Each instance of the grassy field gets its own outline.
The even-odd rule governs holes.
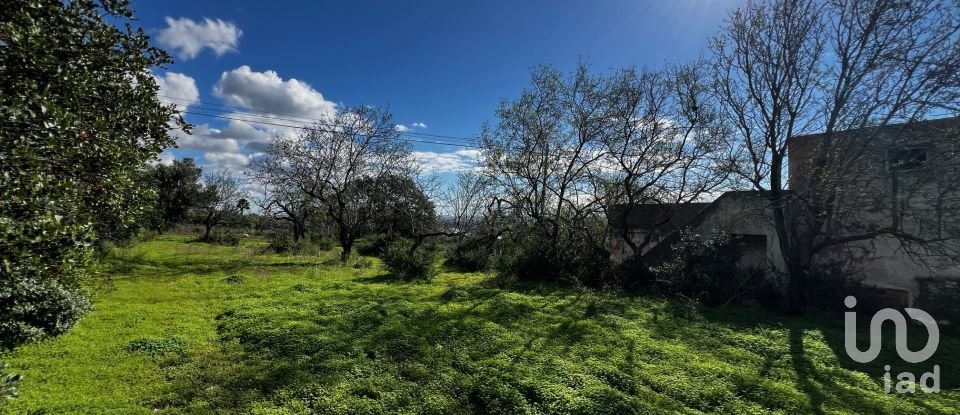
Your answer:
[[[960,413],[960,393],[889,395],[882,392],[883,363],[894,364],[894,371],[929,371],[934,363],[940,364],[943,389],[960,387],[960,340],[944,337],[934,359],[913,368],[899,364],[891,343],[874,365],[859,365],[845,359],[840,315],[790,318],[751,308],[704,309],[680,302],[564,289],[491,287],[482,275],[446,272],[429,284],[393,283],[373,259],[339,267],[333,251],[310,257],[267,256],[254,241],[230,248],[189,242],[189,237],[167,236],[116,251],[113,282],[96,294],[96,309],[67,335],[22,347],[1,357],[24,377],[20,399],[0,404],[0,413],[101,414],[196,413],[290,414],[313,413],[613,413],[833,414],[842,413],[897,414]]]

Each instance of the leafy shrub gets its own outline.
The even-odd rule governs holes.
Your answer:
[[[368,237],[360,238],[355,241],[354,249],[358,254],[366,256],[379,256],[385,252],[390,241],[384,236],[378,235]]]
[[[680,239],[673,247],[674,258],[653,270],[657,277],[657,288],[668,294],[679,295],[710,305],[720,305],[739,300],[745,300],[753,294],[761,292],[765,295],[771,295],[770,284],[763,271],[755,268],[746,268],[738,266],[742,253],[733,237],[725,233],[719,233],[709,240],[703,240],[700,235],[683,230]]]
[[[138,177],[145,165],[174,143],[168,123],[177,110],[160,102],[156,96],[157,84],[151,68],[172,62],[169,55],[153,46],[144,32],[132,28],[133,15],[127,2],[103,1],[66,2],[4,3],[0,72],[3,88],[0,98],[0,165],[0,344],[6,346],[66,331],[89,306],[78,284],[91,275],[90,249],[103,239],[125,239],[139,226],[139,215],[149,209],[151,193]],[[69,51],[71,59],[62,59],[64,51]]]
[[[19,393],[19,384],[22,378],[19,374],[6,374],[5,371],[7,367],[5,364],[0,364],[0,402],[7,399],[15,399]]]
[[[332,250],[336,246],[336,242],[328,236],[320,234],[309,234],[309,242],[312,246],[321,251],[327,251]]]
[[[183,352],[185,344],[182,338],[176,337],[164,337],[160,338],[142,338],[134,340],[127,344],[126,349],[128,352],[145,354],[153,357],[171,354],[179,354]]]
[[[369,258],[365,257],[360,257],[353,263],[352,267],[355,269],[367,269],[371,267],[372,267],[373,263]]]
[[[70,286],[54,279],[32,278],[5,278],[0,281],[0,346],[9,348],[18,344],[38,340],[49,335],[57,335],[65,332],[87,311],[91,308],[89,301],[81,288]]]
[[[457,244],[447,251],[446,260],[447,264],[464,270],[473,272],[485,270],[488,266],[490,262],[490,258],[493,253],[493,245],[488,238],[478,237],[476,238],[468,238]]]
[[[241,241],[240,235],[234,232],[228,231],[214,231],[207,239],[200,238],[202,242],[204,242],[228,246],[238,246]]]
[[[307,240],[294,241],[286,232],[282,233],[276,233],[271,236],[270,241],[266,249],[269,252],[284,255],[314,255],[321,251],[328,251],[333,248],[334,242],[327,238],[318,237]]]
[[[427,247],[421,247],[412,251],[413,242],[405,239],[399,239],[388,245],[381,257],[386,268],[392,273],[394,277],[402,281],[429,280],[435,276],[437,271],[434,265],[436,256],[434,250]]]
[[[242,283],[246,280],[245,279],[244,275],[240,274],[234,274],[224,279],[224,283],[225,282],[229,284],[237,284]]]
[[[588,286],[601,287],[609,274],[609,253],[601,247],[592,245],[584,240],[568,241],[559,247],[554,246],[548,238],[535,232],[528,232],[514,240],[502,240],[497,243],[494,254],[490,260],[490,267],[501,277],[508,277],[527,282],[558,281],[565,281]]]
[[[286,254],[293,251],[295,243],[287,234],[273,234],[270,239],[266,249],[271,252],[278,254]]]

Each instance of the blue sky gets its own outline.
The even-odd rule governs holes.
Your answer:
[[[177,58],[175,64],[156,74],[162,80],[163,94],[215,104],[250,107],[256,110],[314,117],[341,105],[371,104],[389,106],[397,122],[416,132],[462,137],[476,134],[484,122],[495,122],[494,111],[501,99],[515,97],[528,82],[530,66],[549,63],[565,70],[572,69],[582,57],[598,71],[631,66],[658,66],[670,62],[682,62],[698,57],[730,11],[746,0],[682,0],[660,1],[616,0],[580,1],[314,1],[290,2],[240,1],[226,2],[133,0],[140,25]],[[210,167],[239,169],[276,127],[246,123],[227,124],[228,120],[188,115],[187,119],[198,126],[193,137],[179,139],[182,148],[171,153],[178,157],[193,156]],[[456,168],[460,160],[457,147],[416,144],[426,163],[439,170]],[[197,103],[190,110],[201,112]]]

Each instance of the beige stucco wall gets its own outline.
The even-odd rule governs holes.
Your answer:
[[[960,194],[955,190],[960,176],[960,127],[960,118],[930,121],[908,129],[895,126],[857,134],[835,136],[833,141],[838,148],[854,150],[835,152],[844,158],[849,153],[862,152],[846,165],[842,180],[836,180],[844,194],[836,203],[842,208],[838,221],[852,226],[832,230],[836,235],[860,234],[872,228],[882,228],[892,226],[894,215],[902,216],[901,229],[911,235],[932,240],[952,236],[937,234],[945,229],[957,229],[960,209]],[[916,255],[908,255],[896,239],[891,237],[880,237],[825,249],[819,258],[824,263],[844,255],[853,259],[851,264],[859,273],[865,284],[886,288],[898,288],[909,292],[911,302],[920,293],[920,279],[960,277],[960,265],[954,261],[935,261],[916,246],[912,246]],[[789,172],[791,189],[798,195],[813,194],[821,189],[807,190],[805,181],[819,173],[816,159],[823,136],[811,136],[794,140],[789,146]],[[889,162],[890,150],[911,148],[927,149],[927,167],[912,171],[892,172]],[[861,253],[853,256],[842,250],[850,248]]]

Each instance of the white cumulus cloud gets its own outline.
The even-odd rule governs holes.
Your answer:
[[[249,66],[245,65],[222,74],[220,79],[214,87],[214,94],[231,104],[245,107],[256,111],[277,114],[281,116],[294,116],[315,119],[325,119],[336,113],[337,106],[334,102],[326,100],[322,94],[305,82],[293,78],[285,80],[272,70],[261,72],[252,71]]]
[[[236,153],[212,152],[208,152],[203,155],[206,164],[203,170],[208,171],[216,171],[225,170],[234,174],[240,174],[245,167],[249,165],[250,161],[250,156]]]
[[[397,124],[394,128],[397,132],[406,132],[410,130],[410,128],[406,126],[401,124]]]
[[[427,125],[424,123],[420,122],[416,122],[410,125],[413,127],[425,129],[427,128]]]
[[[159,33],[157,40],[162,47],[174,50],[177,56],[185,60],[195,58],[204,48],[209,49],[219,56],[232,51],[237,51],[237,45],[242,32],[237,26],[232,23],[217,19],[204,18],[202,22],[197,22],[187,17],[177,19],[167,16],[165,20],[168,26]]]
[[[191,103],[199,99],[199,92],[194,79],[186,74],[171,72],[166,72],[161,76],[153,75],[159,87],[159,93],[161,102],[176,104],[179,111],[185,111]]]
[[[207,124],[193,126],[189,135],[182,130],[178,129],[172,131],[172,134],[176,141],[179,148],[189,150],[201,151],[228,152],[240,152],[240,145],[236,139],[222,137],[220,130],[211,127]]]

